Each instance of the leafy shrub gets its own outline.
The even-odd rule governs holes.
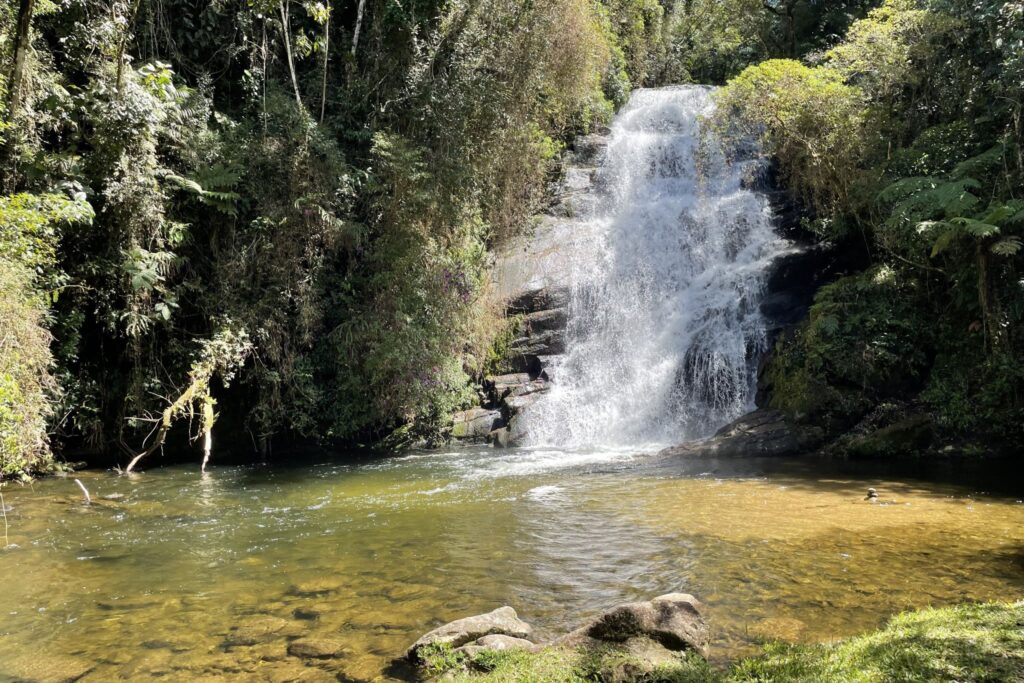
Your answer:
[[[880,267],[860,275],[847,277],[823,288],[817,295],[808,320],[791,338],[780,343],[766,373],[772,385],[772,406],[795,413],[844,421],[858,416],[875,401],[912,392],[920,385],[929,366],[931,343],[916,283],[901,277],[892,269]]]

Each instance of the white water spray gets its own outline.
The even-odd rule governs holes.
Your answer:
[[[524,414],[528,443],[569,448],[655,445],[706,436],[752,407],[757,362],[766,345],[765,325],[759,310],[769,263],[787,245],[773,230],[772,213],[765,197],[743,186],[752,162],[726,164],[720,153],[700,148],[700,117],[713,111],[709,88],[688,86],[636,91],[613,123],[608,150],[599,174],[600,195],[587,211],[574,218],[566,353],[554,368],[553,390]]]

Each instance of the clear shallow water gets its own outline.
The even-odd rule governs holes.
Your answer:
[[[312,464],[287,468],[216,468],[204,478],[193,465],[152,470],[130,479],[103,473],[80,473],[97,503],[86,509],[71,479],[44,480],[29,488],[5,487],[11,548],[0,552],[0,678],[89,670],[85,680],[234,678],[248,680],[330,679],[383,680],[407,674],[389,665],[420,633],[448,620],[511,604],[544,635],[556,635],[615,603],[681,589],[705,600],[714,631],[713,658],[747,654],[763,636],[808,641],[837,638],[875,627],[897,610],[969,600],[1018,599],[1024,594],[1024,505],[1016,497],[980,494],[975,486],[934,483],[904,474],[837,470],[818,463],[674,462],[616,452],[494,451],[482,449],[422,454],[350,464]],[[343,641],[345,654],[336,660],[309,662],[287,655],[287,643],[303,635]],[[882,504],[862,500],[867,486],[879,488]]]

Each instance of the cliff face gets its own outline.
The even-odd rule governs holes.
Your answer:
[[[546,212],[538,216],[530,232],[497,252],[493,269],[493,282],[496,293],[504,303],[506,316],[515,324],[515,336],[499,366],[499,373],[484,379],[479,407],[455,415],[452,435],[456,439],[490,442],[499,448],[515,445],[525,437],[523,425],[516,419],[520,412],[549,390],[554,377],[554,360],[566,350],[571,253],[579,225],[573,218],[596,200],[594,191],[600,184],[600,165],[609,141],[606,131],[579,137],[564,156],[562,177],[551,188],[552,201]]]

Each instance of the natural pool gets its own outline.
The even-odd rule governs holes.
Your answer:
[[[988,484],[954,470],[939,473],[811,462],[675,462],[621,453],[464,450],[338,464],[338,458],[291,467],[216,467],[203,477],[196,466],[160,467],[130,479],[100,472],[79,473],[95,501],[87,508],[71,479],[47,479],[29,487],[5,486],[9,548],[0,552],[0,680],[54,680],[87,672],[82,680],[106,681],[160,676],[165,680],[388,680],[408,673],[390,664],[416,636],[444,621],[511,604],[544,635],[556,634],[619,602],[674,591],[693,592],[706,603],[713,628],[712,656],[721,659],[752,652],[759,639],[828,640],[876,627],[894,612],[925,605],[1024,597],[1024,504],[1011,476],[994,477],[1002,493],[982,493]],[[308,661],[286,654],[290,640],[310,636],[344,645],[340,658]],[[869,485],[879,489],[879,503],[863,500]]]

